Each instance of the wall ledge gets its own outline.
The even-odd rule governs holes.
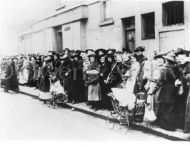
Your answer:
[[[99,25],[101,27],[114,24],[114,22],[113,18],[109,18],[111,19],[107,19],[105,20],[100,22]]]

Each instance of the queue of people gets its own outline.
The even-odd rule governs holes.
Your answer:
[[[190,61],[189,52],[179,47],[176,51],[172,51],[167,53],[157,53],[152,60],[148,60],[143,54],[146,48],[140,46],[135,49],[133,53],[129,50],[124,48],[121,52],[114,49],[108,49],[108,50],[101,48],[96,50],[88,49],[86,51],[72,50],[67,48],[60,53],[57,53],[49,50],[48,55],[39,55],[41,54],[24,56],[17,58],[12,58],[8,60],[4,58],[0,68],[5,72],[5,91],[8,92],[9,90],[18,91],[19,89],[18,84],[25,86],[34,87],[39,90],[39,98],[44,101],[51,89],[51,86],[57,83],[62,91],[67,96],[66,101],[67,102],[75,103],[84,102],[92,109],[96,110],[101,109],[112,109],[111,99],[107,94],[111,92],[111,88],[128,88],[129,92],[135,95],[140,92],[147,94],[147,101],[153,109],[157,118],[155,124],[167,130],[174,130],[179,128],[184,130],[184,132],[190,132]]]

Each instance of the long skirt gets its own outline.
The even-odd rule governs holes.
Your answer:
[[[157,119],[158,125],[162,128],[166,130],[169,130],[174,131],[176,129],[175,125],[176,127],[175,122],[175,104],[171,103],[159,103],[159,105],[157,115]]]
[[[100,83],[98,83],[94,85],[93,84],[88,86],[88,101],[100,101],[101,99],[101,92]]]
[[[85,101],[85,94],[84,85],[84,81],[81,79],[77,79],[79,80],[71,80],[71,86],[70,90],[71,94],[71,100],[73,100],[79,102]]]
[[[189,133],[190,133],[190,95],[188,95],[186,108],[185,119],[185,123],[184,132]]]

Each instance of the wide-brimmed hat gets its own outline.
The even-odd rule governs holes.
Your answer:
[[[110,55],[114,55],[116,51],[115,49],[111,49],[111,48],[107,50],[107,54]]]
[[[157,52],[153,58],[154,59],[160,58],[164,58],[164,56],[165,56],[169,53],[159,52],[158,53]]]
[[[91,57],[97,58],[96,57],[95,53],[92,53],[88,55],[89,59]]]
[[[70,53],[70,49],[69,48],[65,48],[64,51],[69,51]]]
[[[174,51],[175,56],[176,55],[183,54],[187,54],[189,52],[181,47],[178,47],[177,50]]]
[[[165,59],[176,63],[175,53],[174,55],[174,53],[170,53],[165,56],[162,57],[165,58]]]
[[[132,53],[130,49],[128,48],[122,48],[122,52],[131,53]]]
[[[52,55],[48,55],[43,57],[45,62],[48,63],[53,61],[53,57],[52,59],[53,56]]]
[[[144,46],[141,46],[137,47],[134,51],[134,52],[143,51],[141,52],[145,51],[145,47]]]
[[[79,54],[75,52],[76,53],[72,53],[71,56],[71,58],[76,58],[74,57],[80,58],[80,55]]]
[[[111,58],[115,58],[114,54],[106,54],[106,58],[111,57]]]
[[[88,54],[90,52],[94,52],[94,50],[92,49],[86,49],[85,52],[86,53]]]
[[[95,54],[98,55],[99,55],[100,50],[103,54],[104,54],[108,53],[106,52],[108,51],[102,48],[98,48],[100,49],[95,50]]]

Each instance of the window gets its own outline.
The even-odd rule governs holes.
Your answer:
[[[101,0],[100,11],[101,9],[100,14],[100,26],[109,25],[114,23],[111,13],[111,0],[103,0],[102,2]]]
[[[105,0],[107,1],[103,1],[104,17],[104,20],[111,18],[111,5],[110,0]]]
[[[172,2],[163,3],[162,7],[163,9],[163,25],[166,26],[170,25],[183,24],[184,22],[184,2],[182,1],[170,1]]]
[[[150,12],[152,13],[142,14],[141,16],[142,24],[142,28],[141,26],[142,30],[142,40],[149,39],[154,39],[155,37],[155,16],[154,12]]]

